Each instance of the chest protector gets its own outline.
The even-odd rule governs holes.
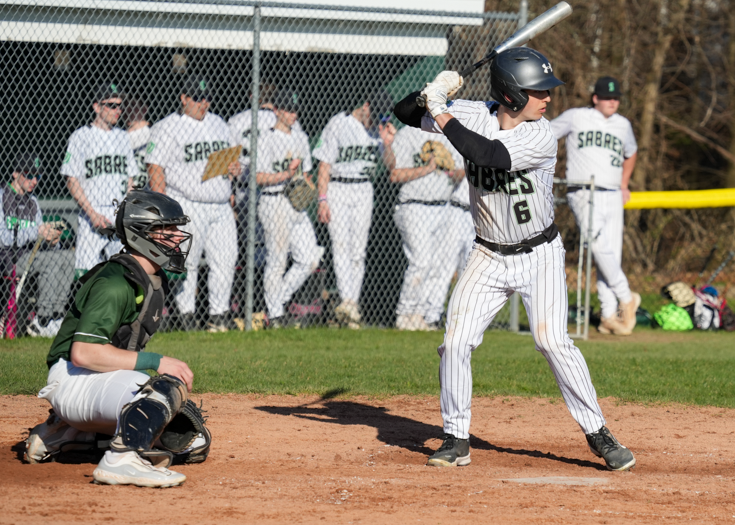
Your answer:
[[[121,325],[113,336],[111,342],[115,347],[132,351],[142,351],[152,336],[158,329],[161,323],[165,297],[168,292],[167,280],[165,275],[161,270],[155,276],[149,276],[132,256],[125,254],[118,254],[111,257],[108,262],[97,265],[100,267],[111,262],[122,265],[127,270],[124,275],[137,294],[142,289],[145,296],[136,319],[129,324]],[[95,273],[95,268],[82,278],[83,283]]]

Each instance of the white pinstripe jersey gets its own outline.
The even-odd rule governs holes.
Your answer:
[[[428,141],[437,141],[445,146],[452,155],[456,168],[459,168],[462,158],[446,137],[426,132],[410,126],[405,126],[396,134],[393,146],[396,158],[396,169],[421,167],[427,164],[421,159],[422,147]],[[455,186],[454,181],[443,171],[438,169],[426,175],[403,184],[399,192],[399,202],[404,202],[409,200],[430,201],[447,201],[450,197]]]
[[[566,177],[568,181],[587,182],[593,174],[596,186],[611,189],[619,189],[621,185],[623,160],[632,156],[637,150],[637,143],[630,123],[628,119],[616,113],[607,118],[594,107],[568,109],[551,122],[551,127],[557,139],[567,138],[566,145],[567,156]]]
[[[276,129],[271,129],[261,134],[258,146],[257,171],[264,173],[278,173],[286,170],[293,159],[302,159],[294,177],[303,177],[303,173],[312,171],[312,162],[307,135],[302,131],[292,130],[290,134]],[[286,181],[279,184],[262,187],[264,192],[275,192],[282,191],[285,187]]]
[[[553,198],[553,180],[556,161],[557,141],[547,120],[543,116],[540,120],[523,122],[511,130],[501,130],[497,116],[497,103],[458,100],[449,104],[449,112],[465,127],[491,140],[499,140],[507,149],[511,158],[511,171],[478,167],[465,158],[466,175],[470,186],[470,205],[477,235],[491,242],[502,244],[514,244],[535,236],[551,225],[554,219]],[[427,113],[422,120],[422,129],[441,134],[441,129]]]

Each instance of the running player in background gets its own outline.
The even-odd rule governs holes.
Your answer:
[[[568,310],[563,244],[554,222],[553,180],[556,161],[557,142],[544,115],[553,88],[563,83],[553,75],[552,66],[544,56],[530,48],[513,48],[499,54],[491,66],[491,96],[501,104],[460,100],[447,104],[447,98],[461,87],[462,79],[456,72],[444,71],[424,89],[429,114],[415,103],[418,93],[412,93],[396,106],[396,116],[406,124],[445,135],[464,158],[470,188],[470,202],[477,233],[474,249],[450,299],[447,326],[443,344],[439,347],[440,363],[441,411],[444,423],[444,442],[428,461],[429,465],[442,466],[466,465],[470,463],[469,440],[472,386],[471,355],[483,340],[483,334],[513,292],[517,291],[523,300],[536,348],[547,360],[570,412],[585,433],[588,445],[594,454],[603,457],[610,470],[628,470],[636,464],[631,452],[617,441],[606,427],[585,360],[566,332]]]
[[[443,135],[432,134],[407,125],[396,134],[393,146],[397,164],[390,176],[391,182],[402,184],[394,214],[395,223],[402,237],[404,252],[408,262],[396,311],[396,328],[409,331],[429,330],[429,298],[441,292],[432,288],[440,286],[438,279],[430,283],[429,278],[432,272],[437,272],[436,265],[441,262],[440,253],[444,251],[446,244],[445,234],[448,210],[447,204],[455,187],[455,178],[464,177],[461,156]],[[452,170],[438,168],[435,156],[426,154],[437,148],[436,144],[446,151],[442,155],[454,157]],[[438,317],[431,322],[438,322]]]
[[[370,181],[375,174],[380,157],[388,170],[392,170],[395,165],[392,143],[396,132],[395,127],[388,121],[393,105],[390,95],[384,90],[378,90],[366,98],[363,104],[351,112],[345,111],[332,117],[325,128],[312,154],[320,163],[318,170],[318,220],[327,224],[331,239],[334,269],[341,301],[334,311],[341,325],[357,330],[362,319],[359,307],[359,299],[364,276],[366,255],[373,205],[373,187]]]
[[[284,307],[309,276],[318,266],[325,249],[318,246],[313,226],[305,210],[296,210],[284,193],[285,187],[293,177],[311,178],[312,162],[307,135],[302,131],[293,129],[299,107],[298,94],[291,90],[283,89],[276,95],[274,112],[277,119],[272,129],[261,134],[258,145],[257,166],[257,184],[262,187],[258,209],[259,219],[264,229],[267,254],[264,281],[265,299],[270,328],[280,328],[287,324]],[[294,262],[286,273],[289,252]]]
[[[191,220],[191,224],[181,228],[193,234],[191,250],[186,262],[187,277],[176,295],[176,299],[185,330],[197,330],[198,324],[195,314],[199,264],[202,253],[206,252],[208,267],[209,313],[208,332],[223,332],[228,330],[228,316],[230,309],[230,298],[237,256],[237,236],[236,225],[230,202],[232,178],[239,176],[241,169],[239,161],[229,165],[229,176],[221,176],[201,181],[210,154],[230,147],[230,133],[224,119],[208,111],[214,94],[209,79],[200,75],[192,75],[187,80],[180,95],[181,111],[173,113],[153,126],[146,157],[151,190],[166,194],[177,200]]]
[[[598,329],[602,334],[629,335],[636,324],[636,313],[641,301],[640,295],[631,291],[622,267],[622,255],[624,220],[623,206],[630,198],[628,184],[636,163],[637,143],[629,120],[618,114],[621,94],[618,81],[611,77],[602,77],[596,82],[591,102],[593,107],[568,109],[550,123],[556,139],[566,138],[567,163],[566,168],[567,200],[583,236],[587,235],[589,216],[589,189],[579,184],[589,181],[593,174],[595,178],[593,229],[591,248],[597,269],[597,287],[601,308],[601,318]],[[620,303],[621,317],[617,316]]]
[[[79,223],[76,240],[75,261],[75,277],[79,278],[98,263],[107,260],[122,249],[122,244],[99,232],[114,222],[115,206],[112,201],[122,201],[139,169],[127,133],[116,126],[120,117],[123,100],[122,88],[115,82],[106,82],[97,88],[92,105],[95,115],[93,122],[78,129],[71,135],[60,173],[66,176],[68,190],[80,207]]]

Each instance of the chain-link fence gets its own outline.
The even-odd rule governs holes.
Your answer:
[[[449,290],[475,232],[467,226],[467,195],[461,199],[461,162],[438,169],[422,144],[437,137],[409,135],[390,115],[390,104],[418,89],[443,69],[459,69],[479,59],[526,21],[525,14],[420,11],[228,0],[188,1],[18,0],[1,4],[2,100],[0,107],[2,170],[9,184],[3,188],[3,232],[5,332],[52,334],[83,274],[121,248],[99,232],[114,216],[113,199],[121,200],[130,187],[142,186],[174,196],[190,217],[194,241],[184,276],[173,275],[164,315],[168,329],[213,329],[258,326],[268,317],[283,325],[400,326],[411,329],[440,322]],[[480,70],[463,87],[463,98],[485,99],[489,92],[487,71]],[[314,186],[303,212],[286,197],[307,172]],[[512,322],[507,306],[495,322],[502,326]],[[389,147],[391,123],[400,130]],[[202,181],[208,165],[215,177]],[[242,155],[232,157],[232,147],[242,147]]]

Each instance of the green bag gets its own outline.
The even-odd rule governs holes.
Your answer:
[[[692,320],[688,312],[684,309],[672,303],[663,307],[657,312],[653,316],[657,324],[665,330],[678,331],[685,331],[693,329],[694,327]]]

